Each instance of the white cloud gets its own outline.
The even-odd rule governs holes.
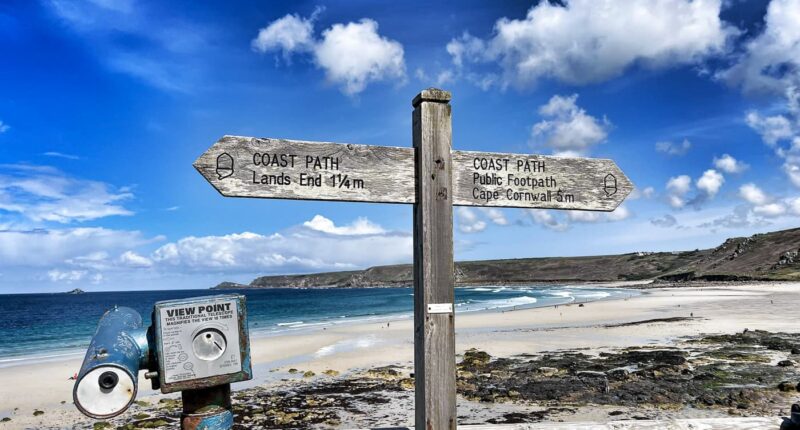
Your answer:
[[[785,113],[765,117],[754,111],[746,114],[746,121],[748,125],[760,134],[764,143],[774,150],[776,155],[784,160],[782,168],[790,181],[794,186],[800,188],[800,90],[794,85],[785,90],[784,94],[786,101]]]
[[[668,192],[668,200],[670,205],[675,208],[680,208],[686,205],[685,195],[691,190],[691,178],[687,175],[682,175],[670,178],[667,183],[666,188]]]
[[[715,170],[711,169],[705,171],[701,177],[697,180],[696,185],[698,189],[704,191],[709,198],[713,198],[718,192],[725,181],[724,176]]]
[[[0,267],[48,267],[66,264],[83,267],[94,268],[101,266],[105,257],[110,253],[121,252],[132,247],[144,245],[161,238],[145,239],[139,231],[124,231],[94,227],[88,228],[21,230],[0,230]]]
[[[791,198],[793,199],[788,199],[787,202],[788,207],[792,214],[796,215],[800,215],[800,198]]]
[[[679,64],[697,64],[710,55],[725,52],[729,38],[739,32],[719,19],[721,0],[667,0],[655,2],[647,0],[568,0],[563,7],[545,0],[530,8],[524,19],[501,18],[495,23],[493,36],[485,40],[466,34],[448,43],[447,50],[457,67],[465,67],[471,63],[497,63],[501,69],[501,86],[527,87],[544,78],[554,78],[570,84],[581,84],[603,81],[617,76],[635,64],[658,68]]]
[[[650,186],[641,189],[636,186],[629,195],[626,200],[637,200],[642,198],[649,199],[653,198],[656,193],[654,187]]]
[[[794,156],[787,159],[782,168],[794,186],[800,188],[800,156]]]
[[[577,222],[584,222],[588,223],[600,221],[600,213],[591,211],[576,211],[571,210],[567,212],[567,216],[570,221]]]
[[[502,226],[508,225],[509,223],[503,212],[496,208],[482,207],[478,209],[494,223],[494,224]]]
[[[338,23],[323,31],[319,39],[315,39],[313,26],[318,10],[308,19],[289,14],[273,22],[260,30],[258,35],[251,43],[253,48],[259,52],[281,51],[287,60],[294,53],[311,53],[315,65],[324,71],[328,81],[339,86],[343,93],[352,96],[362,92],[369,83],[381,81],[399,81],[404,82],[406,78],[403,46],[398,42],[382,36],[378,33],[378,23],[366,17],[357,22]]]
[[[82,270],[78,270],[62,271],[53,269],[47,272],[49,279],[53,282],[63,282],[70,283],[79,281],[85,278],[89,271]]]
[[[1,120],[0,121],[0,134],[7,132],[10,128],[10,126],[9,126]]]
[[[631,217],[632,213],[624,204],[609,212],[585,211],[571,210],[564,210],[530,209],[526,211],[533,222],[555,231],[567,231],[574,223],[598,223],[622,221]]]
[[[794,134],[793,126],[789,119],[782,115],[778,115],[766,117],[762,117],[759,113],[752,111],[747,114],[745,119],[747,124],[761,135],[764,142],[771,146],[775,146],[777,142],[791,138]]]
[[[48,221],[62,223],[91,220],[116,215],[133,215],[132,211],[122,206],[121,202],[132,199],[134,194],[122,189],[116,189],[107,183],[80,179],[69,176],[58,170],[44,166],[14,165],[1,165],[0,170],[0,210],[19,214],[33,221]]]
[[[800,83],[800,24],[800,0],[771,0],[764,19],[765,24],[763,32],[747,42],[734,65],[728,69],[718,72],[716,76],[732,85],[739,86],[745,93],[766,93],[781,94],[785,92],[786,88]]]
[[[606,213],[605,212],[605,216],[608,221],[621,221],[627,219],[632,215],[631,211],[624,204],[619,206],[613,211]]]
[[[278,50],[282,51],[284,58],[288,59],[294,52],[308,52],[313,50],[314,45],[313,24],[320,9],[307,19],[294,14],[289,14],[272,22],[267,26],[259,30],[257,37],[251,41],[251,45],[254,50],[258,52],[264,53],[269,51]]]
[[[409,233],[387,232],[365,219],[341,227],[326,223],[324,217],[315,217],[316,221],[278,233],[268,235],[246,232],[218,236],[186,237],[159,247],[150,256],[155,268],[166,271],[195,272],[284,273],[288,272],[351,269],[376,265],[404,263],[412,260],[412,237]],[[369,234],[367,230],[378,232]]]
[[[739,192],[740,197],[749,203],[753,205],[763,205],[767,203],[771,200],[759,187],[752,183],[748,183],[740,187]]]
[[[380,234],[385,232],[382,227],[373,223],[366,218],[362,217],[358,218],[349,225],[340,226],[336,226],[332,220],[320,215],[315,215],[312,220],[304,222],[303,225],[307,228],[321,232],[337,235],[357,235]]]
[[[585,110],[577,106],[577,93],[566,97],[557,95],[553,96],[547,103],[539,108],[539,112],[545,119],[535,124],[532,129],[532,138],[534,143],[538,143],[550,149],[557,155],[582,155],[587,153],[593,146],[606,140],[610,124],[606,118],[601,121],[594,117],[587,114]]]
[[[526,212],[534,223],[535,223],[556,231],[566,231],[569,227],[569,223],[558,219],[551,214],[548,210],[540,209],[530,209]]]
[[[741,161],[736,159],[728,154],[723,154],[723,156],[714,158],[713,163],[716,168],[721,170],[726,173],[733,174],[741,173],[749,168],[749,165]]]
[[[336,24],[322,33],[322,40],[315,48],[316,63],[326,71],[327,80],[340,85],[345,94],[354,95],[364,90],[369,82],[394,79],[405,80],[404,50],[401,44],[379,35],[377,22],[366,18],[357,23]]]
[[[460,231],[467,234],[480,232],[484,230],[487,226],[486,222],[480,219],[472,209],[465,207],[458,207],[456,210],[456,215],[458,222],[458,226]]]
[[[791,198],[779,200],[769,195],[756,185],[752,183],[742,185],[739,189],[739,196],[749,204],[752,216],[757,217],[771,218],[780,217],[786,215],[800,215],[800,198]]]
[[[753,210],[754,213],[767,217],[776,217],[782,215],[786,213],[786,208],[783,204],[779,203],[770,203],[763,205],[754,207]]]
[[[127,267],[138,268],[147,268],[153,265],[152,261],[148,258],[140,255],[132,251],[127,251],[120,255],[119,259],[120,263]]]
[[[686,138],[679,144],[667,141],[657,142],[655,146],[657,151],[673,156],[680,156],[685,155],[692,146],[690,142]]]

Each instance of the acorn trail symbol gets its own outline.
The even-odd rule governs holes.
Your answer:
[[[234,171],[234,161],[231,155],[227,153],[221,153],[217,158],[217,163],[216,172],[219,180],[229,177],[233,175]]]

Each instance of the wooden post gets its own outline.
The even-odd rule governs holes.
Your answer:
[[[414,295],[415,359],[415,430],[456,429],[456,393],[454,311],[453,215],[452,207],[451,122],[450,92],[436,89],[426,89],[413,99],[413,144],[415,151],[416,194],[414,208]]]

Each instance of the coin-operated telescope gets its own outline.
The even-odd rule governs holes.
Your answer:
[[[78,409],[87,416],[98,419],[110,418],[125,412],[137,396],[139,370],[146,370],[145,378],[150,379],[153,389],[160,389],[162,393],[182,391],[183,409],[181,429],[230,429],[233,424],[230,383],[252,379],[245,297],[241,295],[219,295],[157,302],[152,312],[152,325],[145,330],[141,317],[135,310],[125,307],[114,307],[102,316],[87,352],[73,390],[74,402]]]

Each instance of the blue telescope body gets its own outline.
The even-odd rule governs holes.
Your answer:
[[[148,368],[150,354],[147,336],[147,329],[143,327],[142,316],[133,309],[125,307],[115,307],[106,312],[99,321],[97,329],[89,346],[73,390],[73,397],[75,404],[82,413],[97,419],[104,419],[119,415],[127,409],[136,397],[139,370]]]

